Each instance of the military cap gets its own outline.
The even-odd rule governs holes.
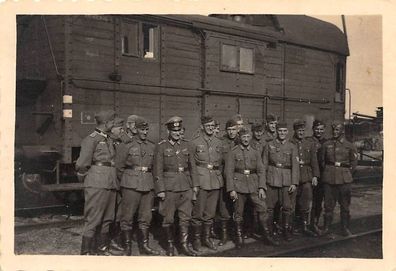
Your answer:
[[[175,117],[171,117],[165,124],[169,130],[177,131],[181,130],[182,126],[182,118],[177,116],[173,116]]]
[[[247,134],[251,134],[251,131],[249,129],[245,128],[241,128],[238,133],[240,137]]]
[[[220,126],[220,122],[217,120],[215,120],[215,126]]]
[[[201,124],[204,124],[209,123],[214,121],[213,117],[211,116],[202,116],[201,119]]]
[[[305,121],[303,120],[296,120],[293,124],[294,131],[295,130],[297,130],[301,128],[305,128]]]
[[[241,121],[242,119],[242,118],[241,114],[235,114],[231,119],[235,121]]]
[[[254,131],[263,131],[264,129],[262,124],[256,123],[254,125],[253,123],[251,130]]]
[[[113,110],[104,110],[106,111],[101,111],[96,113],[95,116],[96,121],[99,123],[104,123],[108,121],[114,120],[116,115],[115,111]]]
[[[128,115],[127,122],[128,123],[129,123],[133,122],[134,123],[139,116],[135,115],[130,115],[129,117]]]
[[[226,124],[226,129],[230,127],[232,127],[237,126],[237,122],[233,119],[231,119],[227,121]]]
[[[283,121],[279,122],[278,121],[277,128],[288,128],[287,123]]]
[[[332,122],[332,128],[335,129],[337,127],[339,127],[343,129],[344,127],[344,123],[340,121],[336,120]]]
[[[268,114],[266,118],[266,121],[269,122],[277,121],[277,117],[276,116],[272,114]]]
[[[137,119],[136,117],[135,123],[135,127],[138,128],[142,129],[143,128],[148,128],[148,126],[149,126],[147,121],[142,117],[138,117]]]
[[[321,125],[326,126],[326,124],[322,121],[318,119],[315,119],[313,122],[313,123],[312,127],[316,127]]]
[[[116,117],[114,120],[114,127],[122,127],[124,124],[124,119],[119,117]]]

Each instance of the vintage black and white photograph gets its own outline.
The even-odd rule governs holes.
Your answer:
[[[19,255],[70,255],[103,256],[264,257],[343,258],[382,259],[383,110],[382,91],[382,15],[346,15],[318,16],[302,14],[285,15],[257,14],[214,14],[205,15],[155,14],[42,15],[18,14],[16,18],[16,82],[14,178],[14,254]]]

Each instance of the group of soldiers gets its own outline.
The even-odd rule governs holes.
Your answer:
[[[143,117],[132,115],[127,118],[126,123],[111,110],[99,112],[95,115],[97,126],[94,132],[82,140],[80,155],[76,163],[77,176],[84,185],[85,204],[84,209],[85,220],[81,250],[81,255],[111,255],[112,248],[126,255],[132,255],[132,231],[137,224],[139,236],[138,243],[141,254],[160,255],[158,251],[149,246],[149,235],[154,199],[158,198],[158,211],[162,218],[162,228],[166,238],[166,255],[175,256],[174,234],[178,233],[178,253],[190,256],[197,256],[204,246],[214,250],[230,241],[229,229],[233,230],[233,240],[237,248],[241,248],[248,232],[259,234],[267,245],[278,246],[281,235],[287,241],[292,240],[294,234],[305,234],[311,236],[332,236],[330,228],[336,203],[340,203],[342,235],[351,235],[349,228],[352,173],[356,166],[357,156],[356,147],[345,139],[343,123],[335,121],[332,125],[332,138],[324,139],[326,124],[318,119],[313,122],[311,137],[305,137],[306,122],[298,120],[293,123],[294,134],[290,136],[286,122],[279,122],[273,114],[267,116],[265,125],[253,124],[250,130],[243,122],[241,115],[236,115],[226,122],[224,136],[219,136],[220,125],[212,116],[201,117],[201,125],[191,140],[184,139],[183,119],[175,115],[165,123],[169,137],[155,144],[148,140],[149,124]],[[110,238],[109,230],[111,225],[119,226],[114,238]],[[324,226],[319,225],[324,200]],[[215,219],[219,227],[218,236],[214,230]],[[214,243],[214,237],[218,238],[220,242]]]

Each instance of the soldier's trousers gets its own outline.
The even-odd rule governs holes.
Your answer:
[[[108,233],[110,225],[114,221],[114,216],[116,200],[116,190],[113,189],[95,188],[88,187],[84,189],[85,202],[84,207],[84,223],[83,236],[88,237],[94,237],[97,229],[100,228],[100,233]]]
[[[349,209],[351,201],[351,185],[349,184],[333,184],[335,185],[325,183],[324,186],[324,196],[325,204],[324,202],[325,214],[327,216],[332,216],[335,207],[337,202],[340,204],[340,209],[341,213],[348,213],[349,215]]]
[[[121,207],[122,197],[120,192],[118,191],[117,190],[116,196],[116,200],[115,217],[115,221],[116,223],[121,221]]]
[[[216,214],[216,209],[219,198],[219,193],[220,189],[210,190],[205,190],[201,189],[198,194],[197,199],[193,205],[192,216],[192,224],[195,225],[208,224],[212,224],[214,218]]]
[[[233,220],[236,222],[240,222],[243,221],[243,216],[244,212],[245,204],[247,200],[251,201],[253,206],[254,206],[255,211],[259,214],[259,216],[265,215],[267,210],[266,200],[264,199],[260,199],[257,192],[253,193],[237,193],[238,197],[236,201],[234,206],[235,208],[233,216]]]
[[[298,206],[298,211],[301,213],[306,213],[310,212],[311,207],[312,203],[312,184],[311,182],[307,182],[305,183],[300,183],[297,189],[296,202]]]
[[[145,229],[149,228],[152,218],[152,209],[154,201],[154,191],[137,191],[133,189],[122,187],[122,192],[123,198],[121,202],[120,209],[120,214],[121,230],[126,231],[132,230],[134,217],[137,211],[138,213],[138,225],[139,229]]]
[[[224,187],[220,189],[219,196],[219,201],[218,206],[219,216],[220,220],[225,221],[226,221],[230,220],[232,212],[233,212],[233,204],[225,188],[226,187]]]
[[[290,193],[288,191],[289,187],[275,187],[268,185],[267,188],[267,204],[268,210],[273,211],[277,203],[280,203],[282,207],[282,212],[287,214],[291,214],[293,211],[294,205],[293,207],[293,202],[295,202],[296,192]]]
[[[313,187],[312,196],[312,207],[311,216],[317,219],[319,219],[320,215],[322,212],[322,207],[324,196],[324,192],[323,183],[321,182],[319,182],[317,186]]]
[[[162,227],[168,227],[174,223],[174,217],[176,210],[178,213],[179,222],[180,226],[188,226],[191,220],[192,204],[193,190],[188,190],[186,191],[175,192],[173,191],[166,191],[165,193],[166,195],[164,200],[159,202],[159,213],[163,218]]]

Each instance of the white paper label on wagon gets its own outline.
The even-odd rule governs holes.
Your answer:
[[[64,109],[63,112],[63,118],[72,118],[72,109]]]
[[[72,104],[72,96],[70,95],[64,95],[63,98],[63,103],[66,104]]]

